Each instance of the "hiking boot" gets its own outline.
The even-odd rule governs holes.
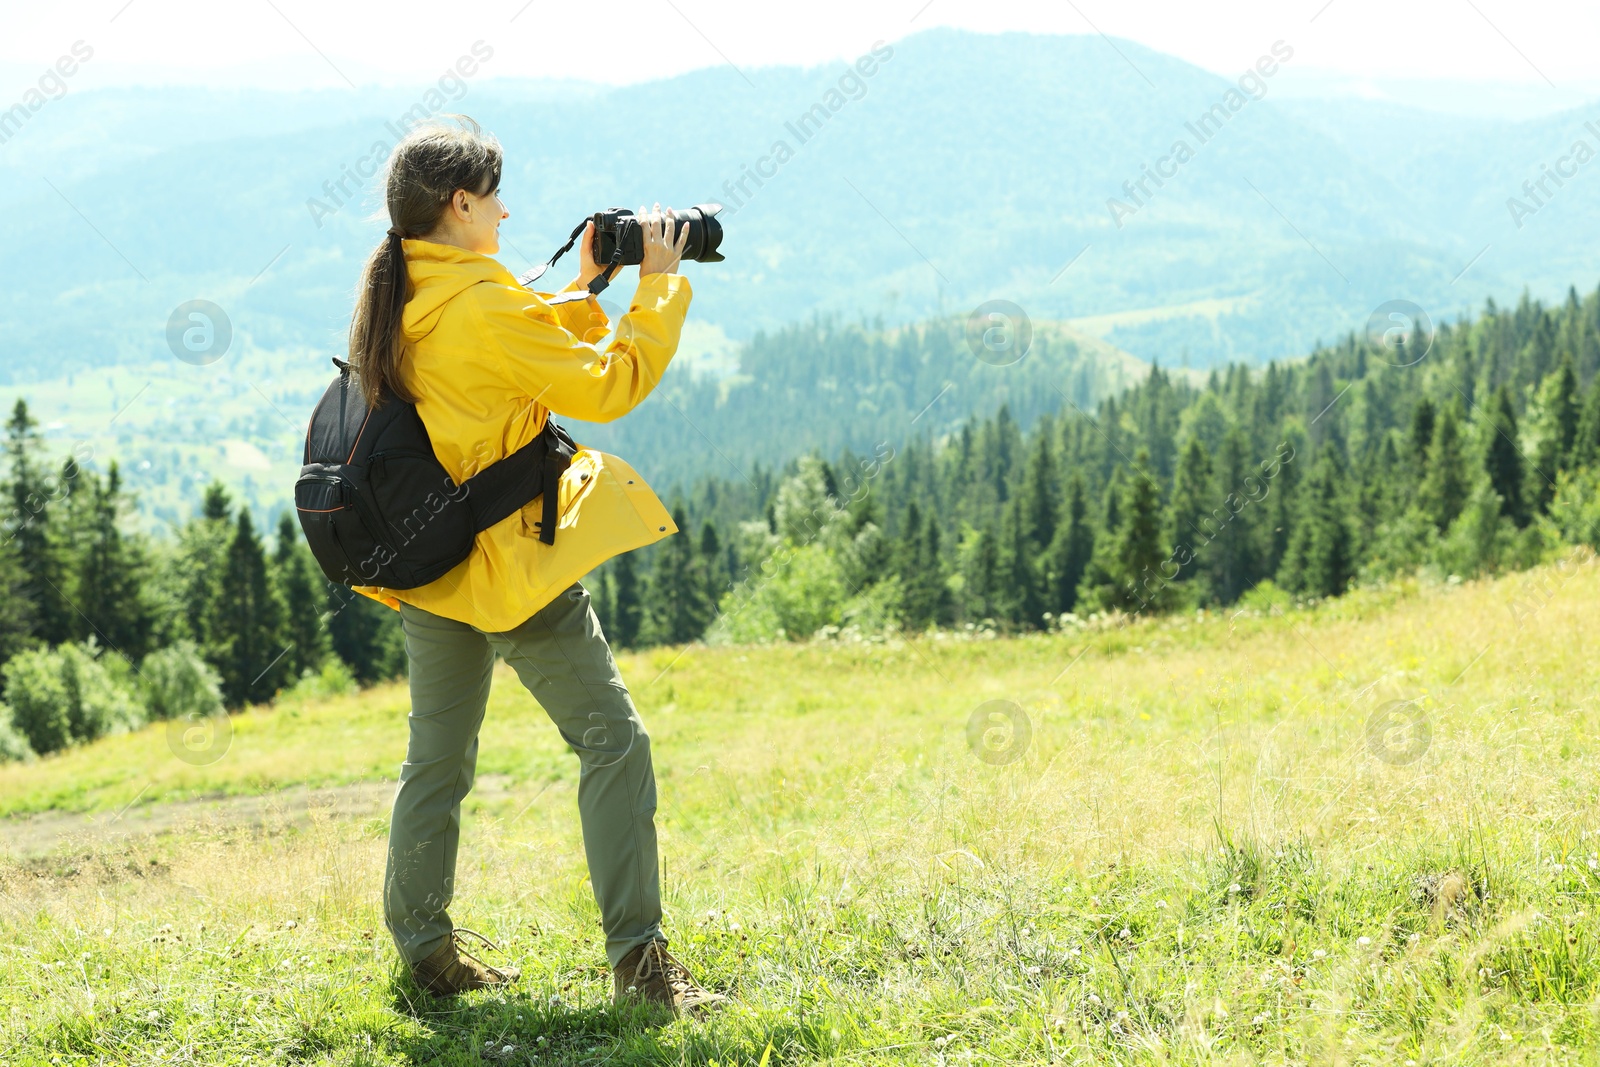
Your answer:
[[[467,991],[509,984],[520,976],[520,969],[513,967],[491,967],[466,950],[461,934],[470,934],[489,948],[499,951],[493,943],[474,931],[464,928],[456,928],[440,947],[427,958],[412,965],[411,970],[412,977],[421,989],[434,996],[453,996]]]
[[[705,989],[698,984],[683,965],[667,951],[665,940],[657,939],[635,948],[626,955],[614,971],[614,1004],[636,1002],[667,1009],[674,1014],[697,1014],[726,1006],[731,1002],[728,997]]]

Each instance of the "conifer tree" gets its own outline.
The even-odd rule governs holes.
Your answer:
[[[1460,419],[1458,406],[1453,403],[1446,407],[1436,420],[1427,458],[1427,469],[1419,489],[1419,505],[1441,534],[1447,529],[1464,507],[1470,488],[1468,473],[1460,432]]]
[[[1596,375],[1585,395],[1575,435],[1572,452],[1572,465],[1576,467],[1590,467],[1600,464],[1600,375]]]
[[[1024,497],[1026,504],[1025,528],[1023,532],[1030,548],[1030,556],[1035,556],[1048,548],[1055,536],[1059,508],[1056,465],[1051,440],[1051,426],[1047,419],[1035,431],[1035,443],[1029,459]]]
[[[7,425],[6,453],[9,463],[9,515],[4,529],[21,573],[20,596],[31,623],[33,636],[51,646],[71,639],[75,614],[67,600],[67,568],[63,546],[65,541],[63,497],[70,488],[70,481],[53,481],[48,477],[43,442],[25,400],[17,399]]]
[[[151,650],[154,616],[146,595],[146,562],[141,542],[123,533],[121,527],[127,502],[123,493],[118,465],[113,461],[104,480],[87,471],[82,477],[80,530],[77,539],[76,572],[73,583],[77,640],[94,639],[136,664]]]
[[[1540,514],[1546,511],[1554,495],[1557,475],[1571,465],[1580,415],[1577,381],[1570,356],[1563,358],[1554,371],[1544,379],[1538,392],[1537,444],[1529,477],[1529,495]]]
[[[227,601],[226,609],[218,611],[211,637],[211,661],[221,675],[224,700],[231,708],[270,699],[285,679],[284,610],[270,579],[264,549],[251,520],[247,507],[239,512],[228,548],[221,590]]]
[[[1258,469],[1251,466],[1248,443],[1243,431],[1236,427],[1225,436],[1213,466],[1213,480],[1210,488],[1211,510],[1199,525],[1211,536],[1210,542],[1197,551],[1210,595],[1220,604],[1231,604],[1252,587],[1263,573],[1257,528],[1265,517],[1261,512],[1262,502],[1256,498],[1264,490],[1268,501],[1276,494],[1283,500],[1286,484],[1280,472],[1276,485],[1264,479]]]
[[[1509,516],[1518,527],[1526,526],[1529,518],[1524,495],[1524,473],[1522,456],[1517,445],[1518,437],[1517,421],[1508,386],[1502,385],[1494,394],[1484,420],[1483,431],[1485,440],[1484,463],[1490,486],[1501,498],[1501,513]]]
[[[1028,532],[1029,521],[1020,496],[1014,496],[1002,519],[999,569],[1002,577],[1000,601],[1004,618],[1015,626],[1035,630],[1041,626],[1044,606],[1035,559],[1036,554]]]
[[[612,572],[614,585],[612,615],[607,619],[609,634],[616,647],[627,648],[636,647],[640,636],[642,604],[638,577],[633,553],[624,553],[614,558]]]
[[[1163,539],[1163,544],[1172,555],[1174,569],[1178,580],[1193,580],[1200,569],[1206,545],[1210,539],[1202,524],[1212,510],[1212,463],[1200,439],[1191,437],[1179,456]]]
[[[1352,556],[1351,536],[1345,517],[1343,469],[1334,450],[1326,448],[1321,454],[1300,496],[1294,529],[1279,576],[1279,583],[1291,591],[1318,597],[1336,596],[1344,592],[1354,574],[1355,562]]]
[[[691,539],[684,534],[668,538],[658,549],[650,583],[645,628],[646,637],[651,643],[684,644],[700,638],[711,619],[711,607],[708,603],[703,565]],[[673,519],[679,530],[684,530],[689,522],[680,504],[674,509]]]
[[[1064,521],[1058,527],[1056,537],[1050,548],[1047,567],[1048,609],[1057,615],[1073,612],[1078,602],[1078,589],[1095,550],[1095,534],[1089,510],[1087,493],[1081,472],[1075,472],[1067,487]]]
[[[303,540],[299,526],[287,511],[280,518],[277,530],[273,569],[274,584],[285,611],[284,638],[290,649],[284,660],[287,678],[293,680],[320,670],[333,650],[326,622],[324,587],[326,582]]]

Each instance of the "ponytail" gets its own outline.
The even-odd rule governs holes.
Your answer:
[[[392,227],[384,240],[370,255],[363,270],[358,299],[350,329],[350,361],[357,370],[360,388],[369,409],[379,406],[387,392],[408,403],[415,403],[416,398],[403,383],[400,373],[401,348],[400,330],[403,311],[410,294],[401,234]]]
[[[499,142],[466,116],[446,116],[456,123],[432,122],[415,127],[393,150],[385,167],[386,202],[391,225],[383,242],[369,255],[363,270],[349,333],[349,358],[368,408],[377,408],[389,394],[411,404],[418,399],[404,384],[400,371],[404,352],[401,326],[404,309],[411,293],[403,245],[405,237],[422,237],[433,232],[455,190],[466,189],[481,196],[499,187],[503,156]]]

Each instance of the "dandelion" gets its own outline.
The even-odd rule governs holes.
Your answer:
[[[1327,954],[1325,950],[1321,949],[1316,949],[1313,953],[1313,958],[1318,959],[1324,958]]]
[[[1119,937],[1126,940],[1132,937],[1131,931],[1127,928],[1123,928],[1119,933]]]
[[[285,929],[294,929],[298,926],[295,920],[290,919],[285,922]]]
[[[1168,908],[1168,903],[1164,900],[1158,900],[1155,904],[1156,909],[1163,909],[1163,910]]]
[[[1368,946],[1372,943],[1370,937],[1366,936],[1362,936],[1357,939],[1357,944],[1363,947]]]

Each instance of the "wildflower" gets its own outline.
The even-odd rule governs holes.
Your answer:
[[[1327,954],[1325,950],[1321,949],[1316,949],[1313,953],[1313,958],[1318,959],[1324,958]]]
[[[1164,900],[1157,900],[1154,906],[1158,909],[1168,909],[1168,903]]]
[[[1357,944],[1364,947],[1371,945],[1371,938],[1367,936],[1362,936],[1357,939]]]

